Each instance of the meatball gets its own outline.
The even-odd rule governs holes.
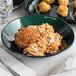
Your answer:
[[[17,45],[18,46],[21,48],[24,48],[30,45],[30,44],[34,44],[32,43],[36,42],[38,36],[37,35],[36,30],[35,32],[32,28],[28,27],[26,28],[21,28],[15,35],[15,42]]]
[[[45,2],[41,2],[39,5],[40,12],[46,12],[50,10],[51,8],[51,6]]]

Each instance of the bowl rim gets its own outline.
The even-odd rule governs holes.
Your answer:
[[[7,24],[6,25],[3,29],[1,33],[1,37],[3,44],[9,51],[9,52],[13,53],[17,53],[17,54],[29,57],[35,58],[39,58],[52,57],[60,54],[64,52],[70,48],[71,48],[74,43],[75,39],[75,35],[73,30],[70,25],[71,24],[69,24],[65,21],[61,19],[53,17],[45,16],[41,15],[37,16],[39,15],[35,16],[37,15],[33,15],[31,16],[27,16],[19,17],[11,21]],[[62,21],[68,25],[66,26],[69,26],[73,33],[73,40],[69,47],[62,51],[51,55],[51,54],[47,56],[29,56],[22,54],[21,54],[17,52],[15,52],[11,49],[7,47],[3,39],[3,34],[4,30],[8,25],[9,24],[14,21],[18,19],[29,17],[40,17],[38,16],[43,17],[55,19],[59,19],[58,20]]]

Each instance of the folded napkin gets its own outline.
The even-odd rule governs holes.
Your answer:
[[[5,63],[9,66],[21,76],[36,76],[36,72],[32,69],[28,67],[22,63],[14,57],[7,52],[2,48],[0,46],[0,56]],[[0,63],[0,76],[13,76],[4,66]]]

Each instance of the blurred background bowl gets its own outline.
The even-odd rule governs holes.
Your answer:
[[[23,4],[25,0],[13,0],[13,5],[14,9],[18,8],[19,7]]]

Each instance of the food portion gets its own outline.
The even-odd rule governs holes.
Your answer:
[[[57,10],[57,13],[63,17],[67,17],[68,15],[68,6],[66,5],[69,5],[69,0],[58,0],[59,5],[60,4]]]
[[[29,27],[25,28],[21,28],[15,35],[15,42],[20,48],[24,48],[33,43],[37,41],[37,37],[38,37],[36,32],[37,30],[36,28],[35,30]],[[31,27],[32,27],[32,26],[31,25]]]
[[[42,0],[45,2],[49,4],[55,3],[55,0]]]
[[[54,0],[42,0],[37,6],[36,4],[34,8],[37,14],[40,14],[40,12],[47,12],[51,9],[51,5],[48,5],[54,3],[56,1]],[[38,7],[39,7],[39,8],[38,9]]]
[[[60,5],[57,10],[57,13],[62,16],[65,17],[69,16],[68,15],[68,7],[65,5]]]
[[[58,3],[61,5],[69,5],[69,0],[58,0]]]
[[[45,2],[41,2],[40,4],[39,2],[39,6],[40,12],[46,12],[50,10],[51,8],[51,6]]]
[[[57,33],[54,32],[54,27],[53,29],[52,25],[50,25],[47,23],[43,24],[45,23],[41,24],[43,25],[33,26],[32,25],[25,28],[21,28],[15,35],[15,43],[16,43],[18,47],[23,49],[23,54],[25,54],[29,56],[45,56],[47,54],[54,54],[58,52],[58,51],[62,51],[63,50],[67,48],[68,47],[64,47],[63,45],[62,50],[60,50],[60,49],[62,45],[62,41],[63,37]]]
[[[74,0],[74,8],[76,8],[76,0]]]

